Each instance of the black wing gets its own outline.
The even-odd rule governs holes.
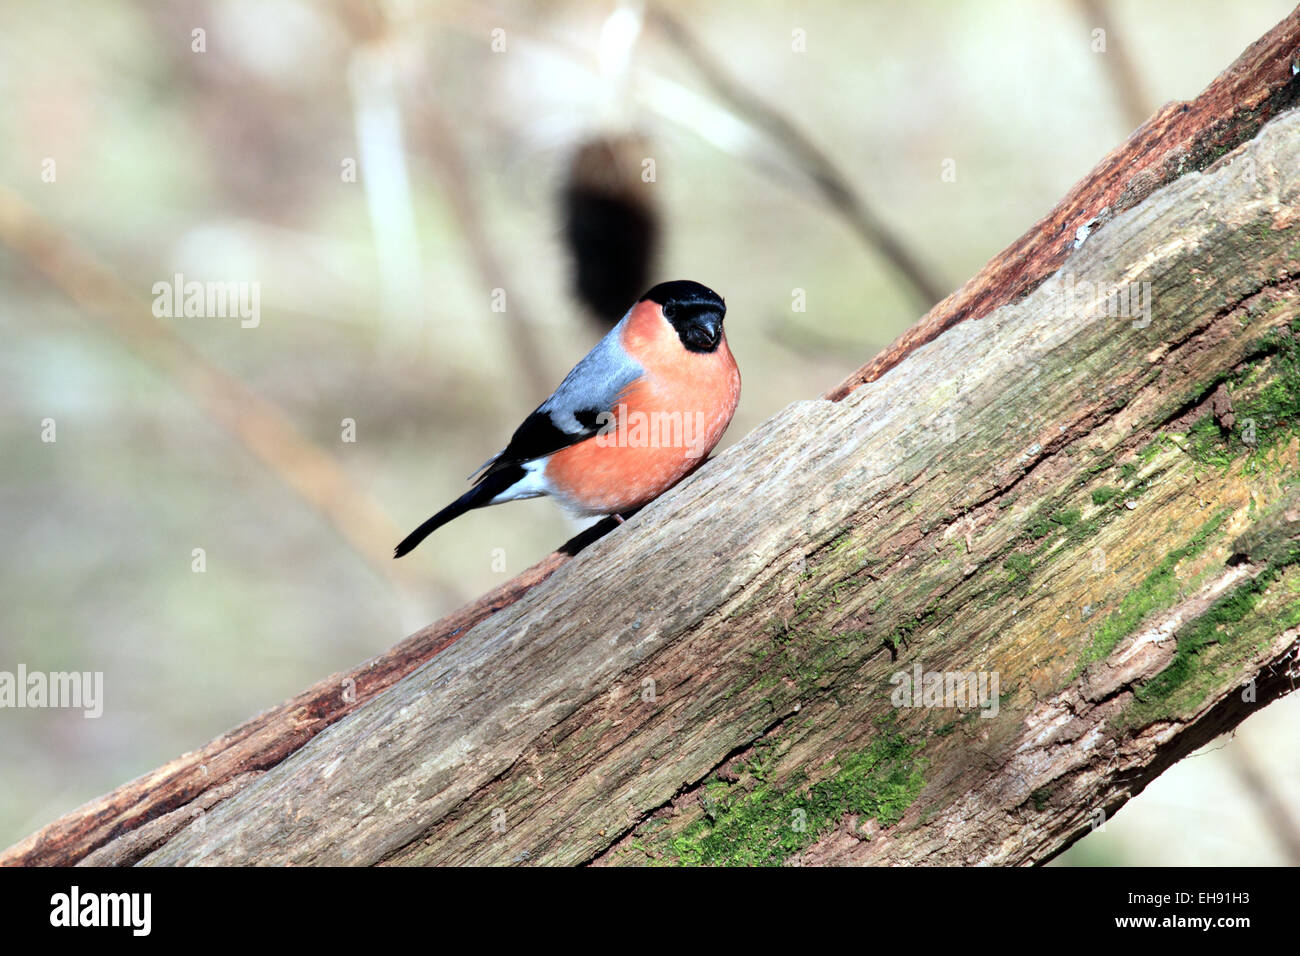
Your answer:
[[[479,482],[502,470],[540,458],[594,436],[609,420],[605,413],[613,413],[628,387],[644,374],[643,368],[623,351],[620,340],[623,323],[619,322],[569,373],[553,394],[526,418],[516,430],[506,448],[476,472]]]

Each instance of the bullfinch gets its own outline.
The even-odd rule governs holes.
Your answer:
[[[726,303],[713,290],[693,281],[679,280],[657,284],[637,301],[614,328],[569,372],[557,389],[522,422],[506,447],[472,475],[474,487],[423,523],[395,548],[395,558],[405,555],[438,528],[471,509],[549,494],[577,515],[619,515],[648,503],[684,478],[703,462],[727,429],[739,401],[741,380],[723,330]]]

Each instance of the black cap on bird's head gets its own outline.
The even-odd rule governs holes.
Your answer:
[[[658,284],[647,292],[639,301],[652,301],[660,306],[665,319],[673,326],[686,349],[693,352],[710,353],[716,350],[722,339],[722,328],[726,310],[724,299],[703,284],[688,280],[676,280]]]

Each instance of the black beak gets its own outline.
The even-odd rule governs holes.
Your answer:
[[[719,312],[710,310],[693,316],[683,335],[688,345],[700,351],[712,351],[717,347],[722,335],[723,315]]]

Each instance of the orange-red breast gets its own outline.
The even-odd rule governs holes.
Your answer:
[[[740,399],[740,375],[723,330],[725,303],[719,295],[697,282],[680,280],[658,284],[633,305],[620,322],[572,369],[552,395],[523,421],[504,450],[479,468],[473,488],[425,522],[395,548],[395,558],[408,553],[436,529],[470,509],[549,494],[578,514],[619,514],[641,506],[663,493],[700,465],[724,434]]]

